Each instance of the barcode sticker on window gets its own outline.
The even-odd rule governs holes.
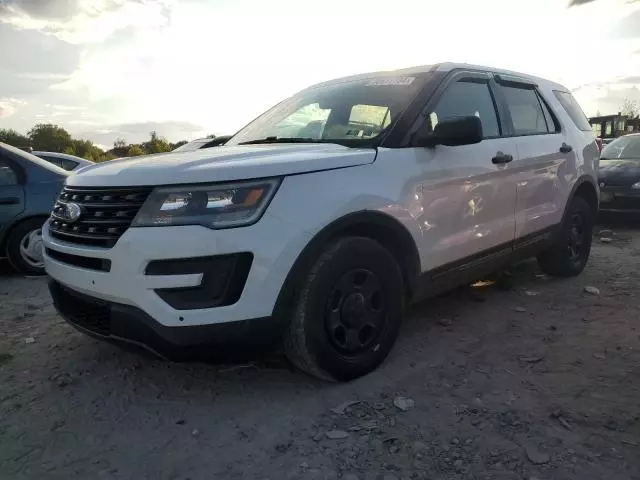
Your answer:
[[[370,80],[364,86],[407,86],[412,84],[416,77],[382,77]]]

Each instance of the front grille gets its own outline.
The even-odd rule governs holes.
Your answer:
[[[51,236],[72,243],[110,248],[114,246],[120,237],[129,227],[151,191],[151,188],[124,187],[120,188],[89,188],[65,187],[59,197],[54,207],[49,225]],[[80,207],[80,217],[75,221],[71,221],[65,213],[67,209],[66,205],[74,203]]]
[[[111,310],[108,304],[70,290],[56,282],[50,282],[50,289],[55,306],[61,314],[71,322],[91,332],[102,335],[108,336],[111,330],[110,325]]]

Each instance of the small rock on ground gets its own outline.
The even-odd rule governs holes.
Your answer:
[[[344,414],[346,409],[359,403],[361,402],[357,401],[348,401],[341,404],[331,409],[332,412],[340,415]]]
[[[548,454],[538,449],[535,445],[531,444],[525,444],[524,446],[527,457],[531,463],[535,465],[539,465],[548,463],[551,460]]]
[[[600,291],[598,288],[591,286],[586,286],[584,289],[585,292],[592,295],[600,295]]]
[[[348,437],[349,436],[348,432],[340,430],[331,430],[327,432],[326,433],[326,437],[329,439],[334,439],[332,440],[339,439],[343,439]]]
[[[413,399],[405,397],[399,396],[394,399],[393,403],[395,407],[404,412],[405,412],[414,407],[415,403]]]

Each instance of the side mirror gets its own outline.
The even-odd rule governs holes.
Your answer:
[[[465,117],[458,117],[445,119],[438,123],[432,132],[418,140],[418,146],[431,147],[435,147],[436,145],[455,146],[469,145],[482,142],[483,136],[482,121],[476,116],[469,116]]]

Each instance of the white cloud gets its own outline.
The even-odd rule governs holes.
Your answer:
[[[39,0],[28,8],[22,2],[13,0],[7,2],[0,12],[0,20],[20,29],[37,30],[53,35],[69,43],[80,44],[103,41],[116,31],[131,28],[154,28],[166,25],[168,21],[167,12],[174,0],[84,0],[68,1]],[[33,6],[38,5],[46,5],[47,1],[52,5],[48,8],[38,8],[36,16]],[[65,11],[61,17],[56,14],[56,5]]]
[[[0,98],[0,118],[6,118],[14,114],[17,110],[19,106],[26,105],[26,102],[18,99],[12,98]]]

